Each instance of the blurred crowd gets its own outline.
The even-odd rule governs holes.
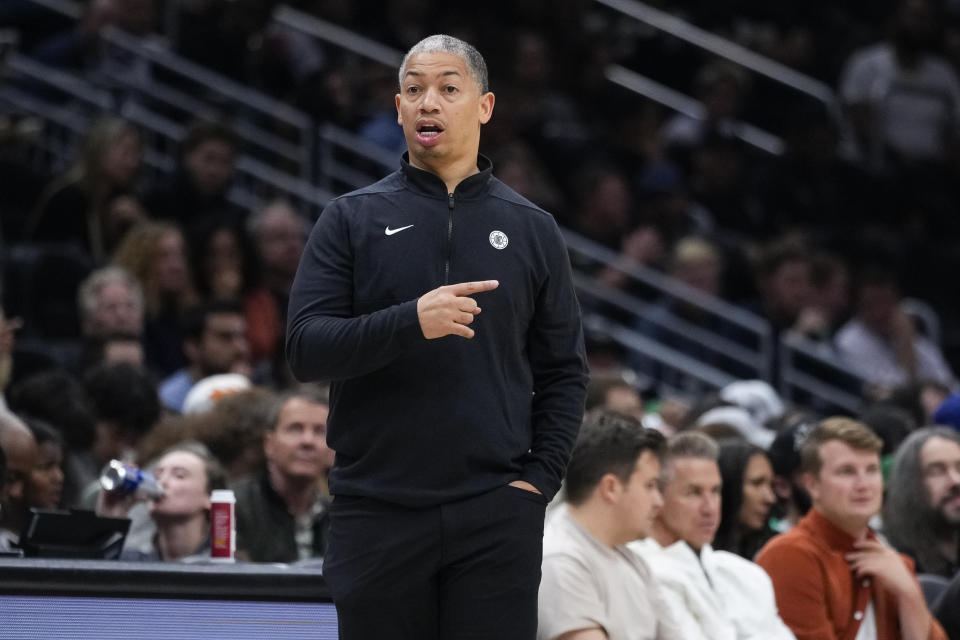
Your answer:
[[[841,359],[867,383],[858,419],[879,437],[888,490],[881,531],[925,573],[954,576],[960,539],[960,403],[955,372],[960,352],[960,305],[944,278],[960,264],[958,124],[960,120],[960,3],[945,1],[853,2],[810,9],[809,2],[651,3],[824,82],[836,90],[836,106],[802,97],[585,0],[489,2],[481,10],[427,0],[364,2],[300,0],[288,4],[402,51],[427,33],[444,30],[474,43],[487,56],[498,106],[482,141],[499,177],[580,235],[694,289],[740,306],[768,320],[777,335],[800,334]],[[29,116],[0,118],[0,155],[4,314],[0,314],[1,451],[5,454],[1,544],[14,544],[30,508],[85,506],[134,519],[127,556],[175,561],[203,555],[209,544],[205,519],[211,491],[230,485],[236,492],[240,558],[293,563],[323,556],[331,452],[324,441],[327,406],[323,389],[298,385],[287,368],[283,346],[289,290],[313,220],[281,197],[247,211],[228,197],[243,146],[235,130],[240,113],[188,124],[170,176],[145,176],[146,136],[128,121],[106,114],[89,127],[69,166],[53,176],[21,162],[33,134]],[[98,37],[107,24],[146,38],[164,36],[179,54],[400,154],[405,143],[394,112],[395,71],[313,41],[269,19],[276,3],[255,1],[89,0],[78,23],[53,18],[28,2],[4,2],[0,22],[17,30],[20,50],[51,66],[85,74],[116,63]],[[693,430],[721,443],[713,456],[723,483],[709,539],[717,547],[751,560],[771,537],[794,527],[811,506],[801,479],[801,444],[823,417],[816,406],[793,406],[775,393],[776,380],[744,380],[710,393],[689,376],[603,343],[591,343],[592,378],[587,408],[612,408],[668,436]],[[738,343],[738,327],[679,299],[653,297],[615,268],[575,260],[574,267],[603,284],[644,298],[649,313],[625,321],[642,334],[739,378],[753,377],[722,353],[705,356],[697,343],[662,328],[666,316]],[[611,83],[603,74],[617,63],[688,93],[704,103],[704,120],[679,115]],[[119,500],[98,491],[97,476],[111,458],[152,466],[167,493],[161,501]],[[749,146],[742,136],[745,121],[767,129],[784,141],[780,155]],[[934,445],[948,460],[928,469],[926,455]],[[687,392],[676,398],[655,393],[662,385]]]

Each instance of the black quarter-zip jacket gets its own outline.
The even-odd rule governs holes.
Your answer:
[[[479,155],[479,173],[462,181],[450,195],[440,177],[409,165],[404,155],[400,170],[372,185],[330,201],[309,237],[291,292],[287,342],[288,359],[295,376],[302,381],[332,380],[327,442],[337,453],[329,484],[332,494],[370,497],[410,507],[432,506],[475,495],[518,479],[532,483],[550,500],[558,489],[582,419],[587,373],[580,316],[565,246],[554,218],[493,177],[491,161]],[[482,310],[470,326],[477,332],[472,340],[452,335],[428,341],[421,331],[416,308],[418,297],[444,284],[497,279],[499,288],[473,295]]]

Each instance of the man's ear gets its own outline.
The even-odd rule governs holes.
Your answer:
[[[597,491],[604,502],[610,503],[614,503],[618,501],[623,489],[623,485],[617,476],[612,473],[607,473],[602,476],[598,484]]]
[[[480,97],[480,124],[486,124],[491,119],[495,102],[495,95],[491,92],[487,92]],[[398,97],[398,103],[399,101],[399,95]]]
[[[395,102],[397,110],[397,121],[399,125],[403,125],[401,112],[400,105],[401,97],[399,93],[395,95]]]

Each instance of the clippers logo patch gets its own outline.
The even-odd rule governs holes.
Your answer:
[[[507,247],[509,241],[507,235],[501,231],[495,230],[489,234],[489,243],[496,249],[501,250]]]

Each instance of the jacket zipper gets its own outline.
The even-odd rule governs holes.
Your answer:
[[[448,217],[447,252],[445,266],[444,286],[445,285],[449,284],[449,278],[452,250],[453,215],[455,202],[453,193],[448,193]]]

